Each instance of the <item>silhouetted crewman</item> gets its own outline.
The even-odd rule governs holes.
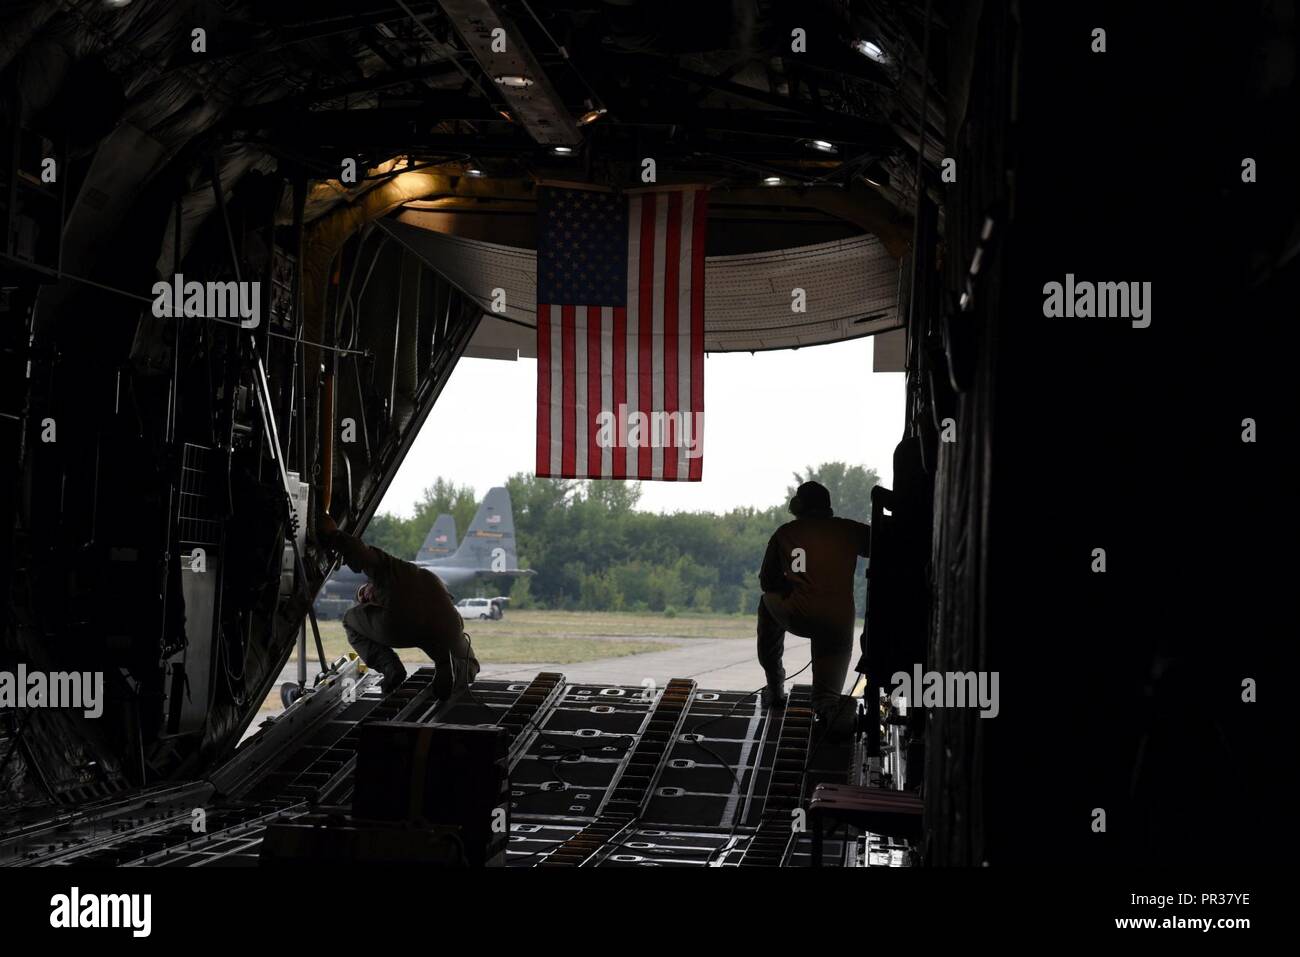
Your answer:
[[[828,490],[818,482],[804,482],[788,506],[796,518],[778,528],[769,541],[759,576],[763,593],[757,613],[758,659],[768,677],[762,700],[766,708],[785,704],[783,659],[785,632],[811,639],[813,709],[832,718],[839,709],[854,643],[855,608],[853,591],[857,558],[870,555],[870,526],[860,522],[834,517]]]
[[[408,674],[394,648],[420,648],[436,665],[435,689],[444,698],[452,689],[470,684],[478,674],[479,664],[464,633],[463,621],[442,581],[431,571],[397,558],[338,530],[330,516],[325,517],[318,537],[323,544],[342,553],[344,562],[355,572],[364,572],[370,580],[358,590],[358,603],[344,614],[342,622],[349,642],[366,665],[384,674],[383,688],[387,692],[402,682]]]

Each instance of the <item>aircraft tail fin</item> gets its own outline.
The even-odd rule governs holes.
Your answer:
[[[453,516],[444,513],[439,515],[431,527],[422,545],[415,556],[415,561],[421,561],[446,557],[455,553],[458,547],[456,524]]]
[[[452,563],[483,571],[500,573],[518,570],[515,533],[511,500],[506,487],[494,487],[488,491],[458,549],[452,557]]]

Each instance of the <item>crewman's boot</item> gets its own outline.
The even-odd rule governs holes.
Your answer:
[[[399,658],[395,654],[376,667],[383,675],[381,686],[381,692],[387,694],[399,686],[406,680],[408,673]]]
[[[440,700],[445,700],[451,696],[456,687],[457,664],[449,653],[441,653],[435,659],[435,671],[432,684],[435,696]]]
[[[454,652],[449,649],[441,649],[430,647],[423,648],[435,664],[435,672],[433,684],[435,695],[441,699],[449,698],[455,691],[465,688],[474,682],[480,670],[480,664],[474,655],[470,646],[467,642],[462,652]]]
[[[376,613],[381,610],[375,605],[356,605],[345,614],[342,621],[349,644],[369,670],[376,671],[383,675],[381,690],[385,695],[398,687],[407,678],[407,672],[398,654],[392,647],[369,636],[379,631]]]
[[[762,689],[760,699],[761,704],[764,709],[784,709],[787,700],[787,696],[783,688],[785,676],[784,670],[781,670],[779,677],[769,676],[767,685]]]

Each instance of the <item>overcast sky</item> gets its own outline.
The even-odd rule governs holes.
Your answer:
[[[904,374],[871,372],[872,338],[796,350],[712,355],[705,358],[705,418],[703,480],[697,483],[643,482],[640,509],[662,512],[701,510],[719,512],[741,505],[767,507],[782,501],[794,471],[830,460],[876,468],[887,486],[892,480],[892,450],[902,436],[904,420]],[[408,517],[422,490],[439,476],[472,486],[479,497],[514,473],[533,471],[535,451],[536,362],[461,359],[379,508]]]

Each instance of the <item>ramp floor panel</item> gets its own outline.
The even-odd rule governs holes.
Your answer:
[[[401,687],[381,696],[370,686],[362,700],[338,702],[334,711],[263,742],[252,763],[237,753],[230,764],[239,774],[215,780],[239,780],[236,793],[206,800],[206,833],[195,834],[186,804],[157,808],[148,818],[109,815],[89,829],[72,824],[29,849],[21,862],[172,866],[255,866],[267,824],[334,807],[347,814],[361,722],[399,720],[432,724],[499,725],[511,728],[509,867],[537,867],[565,846],[565,860],[584,866],[736,866],[745,858],[757,835],[762,843],[749,858],[768,860],[774,852],[773,827],[818,780],[849,781],[853,748],[810,739],[806,718],[785,727],[783,712],[764,712],[755,697],[741,692],[698,690],[692,682],[677,682],[674,690],[587,683],[567,684],[561,675],[543,673],[531,682],[484,680],[439,702],[433,694],[432,668],[416,670]],[[828,865],[868,863],[868,843],[843,827],[827,835],[824,858]],[[812,850],[809,835],[795,834],[781,863],[807,867]],[[901,848],[872,845],[870,863],[896,862]],[[766,807],[769,792],[779,795],[779,807]]]

